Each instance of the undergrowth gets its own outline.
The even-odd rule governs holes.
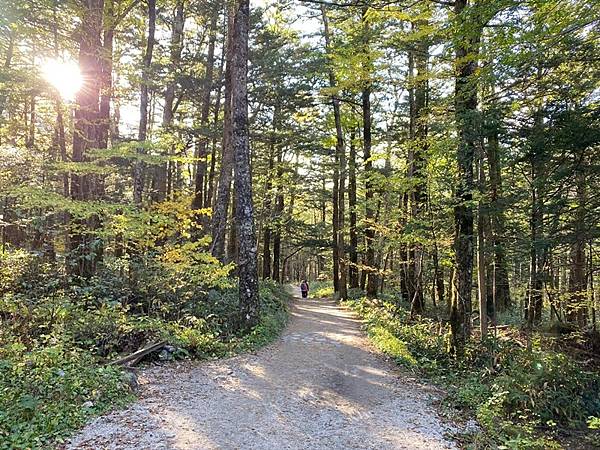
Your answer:
[[[465,411],[465,418],[475,416],[480,426],[480,430],[459,436],[467,448],[542,449],[562,448],[561,442],[572,439],[584,448],[597,448],[600,442],[597,430],[600,426],[600,376],[564,354],[545,348],[538,339],[533,339],[531,349],[524,348],[514,341],[489,338],[485,343],[471,341],[466,348],[462,359],[453,358],[447,351],[449,330],[445,324],[425,317],[413,322],[407,309],[390,302],[375,304],[363,298],[346,302],[365,320],[367,332],[377,347],[403,366],[430,379],[444,388],[448,394],[443,402],[451,411]]]
[[[41,267],[24,267],[20,271],[18,266],[1,274],[0,283],[4,293],[0,298],[0,449],[26,449],[49,448],[63,441],[71,432],[84,424],[90,417],[127,404],[134,399],[131,376],[108,363],[121,355],[132,353],[147,343],[165,339],[174,350],[168,357],[202,359],[223,357],[262,346],[274,339],[285,325],[287,293],[283,287],[269,281],[260,285],[261,322],[247,334],[236,333],[238,294],[236,286],[223,278],[211,288],[179,278],[180,274],[159,273],[159,267],[147,267],[137,274],[163,282],[148,284],[141,279],[126,285],[108,274],[83,282],[56,282],[52,270]]]
[[[322,298],[333,297],[334,293],[333,285],[331,281],[312,281],[310,284],[309,298]]]

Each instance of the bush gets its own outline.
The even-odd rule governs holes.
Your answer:
[[[176,348],[174,357],[215,358],[258,347],[271,341],[284,326],[286,317],[285,300],[288,296],[282,287],[273,283],[264,283],[260,285],[261,317],[259,325],[245,335],[238,332],[238,290],[227,276],[230,269],[192,246],[167,246],[159,253],[146,253],[128,264],[107,257],[95,277],[86,280],[70,278],[37,255],[20,251],[7,253],[0,258],[0,286],[4,289],[0,299],[0,448],[32,448],[47,447],[85,422],[90,416],[123,404],[132,398],[128,382],[120,371],[105,364],[123,353],[128,354],[151,342],[166,340]]]

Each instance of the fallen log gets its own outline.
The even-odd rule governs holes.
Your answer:
[[[111,362],[109,365],[124,365],[131,366],[137,364],[141,359],[147,355],[160,350],[167,345],[167,341],[162,341],[155,343],[151,344],[129,355],[119,359]]]

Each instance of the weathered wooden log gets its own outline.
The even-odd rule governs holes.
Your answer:
[[[147,355],[162,349],[167,343],[167,341],[162,341],[155,343],[151,344],[129,355],[114,361],[108,365],[125,365],[129,366],[137,364],[143,357]]]

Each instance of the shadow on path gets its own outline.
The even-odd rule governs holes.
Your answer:
[[[149,368],[143,374],[143,390],[141,400],[127,410],[109,415],[94,421],[75,438],[67,448],[74,449],[389,449],[437,449],[454,447],[443,436],[446,430],[430,405],[431,395],[426,388],[406,379],[380,355],[373,351],[361,331],[360,322],[349,312],[326,300],[303,299],[295,298],[291,305],[291,322],[278,341],[256,353],[213,362]]]

